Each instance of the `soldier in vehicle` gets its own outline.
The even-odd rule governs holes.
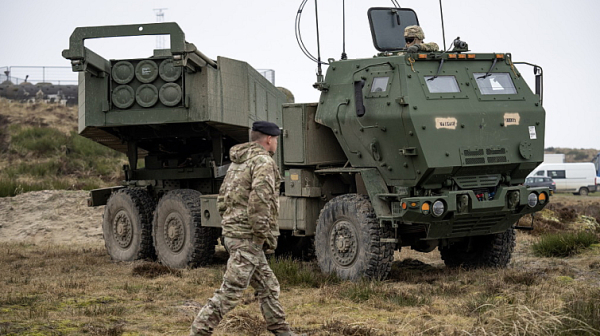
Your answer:
[[[425,36],[423,31],[421,27],[416,25],[405,27],[404,36],[406,42],[405,49],[409,52],[413,52],[424,51],[428,52],[433,51],[439,51],[439,47],[435,42],[424,43]]]
[[[218,198],[218,208],[221,215],[224,244],[229,253],[229,258],[221,287],[201,310],[193,322],[190,336],[211,335],[225,314],[234,308],[239,302],[245,289],[250,285],[255,289],[255,295],[259,300],[262,314],[266,321],[268,330],[277,336],[301,336],[292,332],[285,318],[285,313],[279,301],[280,285],[269,265],[265,254],[273,253],[277,246],[278,224],[278,199],[281,180],[278,168],[272,157],[277,148],[280,129],[276,124],[264,121],[253,122],[250,142],[237,145],[231,148],[230,156],[233,161],[222,184]]]

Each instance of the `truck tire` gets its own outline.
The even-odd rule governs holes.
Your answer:
[[[281,234],[278,239],[277,249],[275,251],[275,257],[290,257],[295,260],[310,261],[315,259],[315,242],[314,237],[301,237],[291,236],[291,234]]]
[[[201,210],[200,199],[201,193],[195,190],[187,189],[180,189],[169,192],[160,199],[155,212],[153,222],[153,230],[154,244],[158,260],[163,264],[172,268],[181,268],[201,266],[209,264],[215,252],[215,246],[218,238],[215,233],[218,229],[201,226]]]
[[[367,196],[355,194],[348,194],[332,198],[321,211],[318,219],[315,238],[316,254],[318,263],[322,271],[326,273],[333,273],[342,279],[355,280],[365,277],[375,279],[385,279],[390,272],[394,253],[394,243],[381,243],[379,239],[392,237],[392,229],[385,227],[380,227],[373,208]]]
[[[130,261],[140,259],[149,258],[154,259],[155,253],[152,243],[152,212],[154,208],[154,202],[150,196],[145,190],[138,188],[125,188],[117,191],[112,194],[108,200],[104,210],[103,221],[103,234],[106,248],[112,259],[122,261]]]
[[[510,228],[506,232],[478,237],[473,237],[470,245],[466,242],[458,243],[445,248],[440,249],[441,256],[446,266],[451,267],[463,267],[467,268],[490,267],[504,268],[508,265],[515,245],[515,238],[516,236],[514,228]]]
[[[578,194],[582,196],[588,196],[589,192],[588,188],[584,187],[580,188],[580,189]]]

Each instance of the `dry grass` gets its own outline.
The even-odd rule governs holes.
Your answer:
[[[594,265],[600,264],[600,251],[596,249],[585,254],[586,265],[579,268],[569,265],[569,261],[539,260],[524,252],[517,252],[511,268],[504,270],[475,270],[445,269],[436,253],[422,254],[412,251],[397,252],[393,275],[387,281],[354,283],[326,280],[315,288],[314,279],[325,279],[316,274],[292,285],[284,283],[281,299],[291,324],[296,330],[315,335],[466,335],[593,335],[598,333],[598,305],[600,278]],[[173,270],[153,263],[143,262],[124,263],[111,261],[101,246],[46,246],[3,243],[0,247],[0,287],[0,335],[187,335],[193,317],[221,283],[226,255],[221,249],[217,253],[217,263],[209,267],[190,270]],[[268,335],[251,288],[236,309],[225,317],[214,335]],[[289,269],[289,260],[273,261],[275,269]],[[297,264],[300,270],[314,270],[314,263]],[[281,273],[282,283],[290,280],[288,275]],[[524,235],[519,235],[520,242],[529,238]]]

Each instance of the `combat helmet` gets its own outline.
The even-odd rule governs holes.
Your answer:
[[[417,25],[410,25],[412,26],[407,26],[404,31],[404,36],[407,37],[414,37],[418,39],[422,40],[426,39],[423,31],[421,27]]]

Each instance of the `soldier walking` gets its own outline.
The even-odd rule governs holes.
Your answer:
[[[218,198],[218,206],[222,219],[222,227],[225,247],[230,254],[222,285],[195,318],[191,328],[190,336],[211,335],[225,314],[231,310],[238,304],[245,289],[250,285],[255,289],[255,295],[259,300],[262,314],[267,324],[267,329],[275,335],[282,336],[301,336],[292,332],[285,318],[285,313],[279,301],[280,288],[278,280],[269,266],[265,253],[273,253],[277,245],[277,238],[279,231],[277,222],[279,209],[278,198],[281,179],[278,168],[272,157],[277,148],[280,131],[276,124],[264,121],[256,121],[253,125],[250,137],[251,142],[237,145],[231,148],[230,157],[232,161],[220,190]]]

